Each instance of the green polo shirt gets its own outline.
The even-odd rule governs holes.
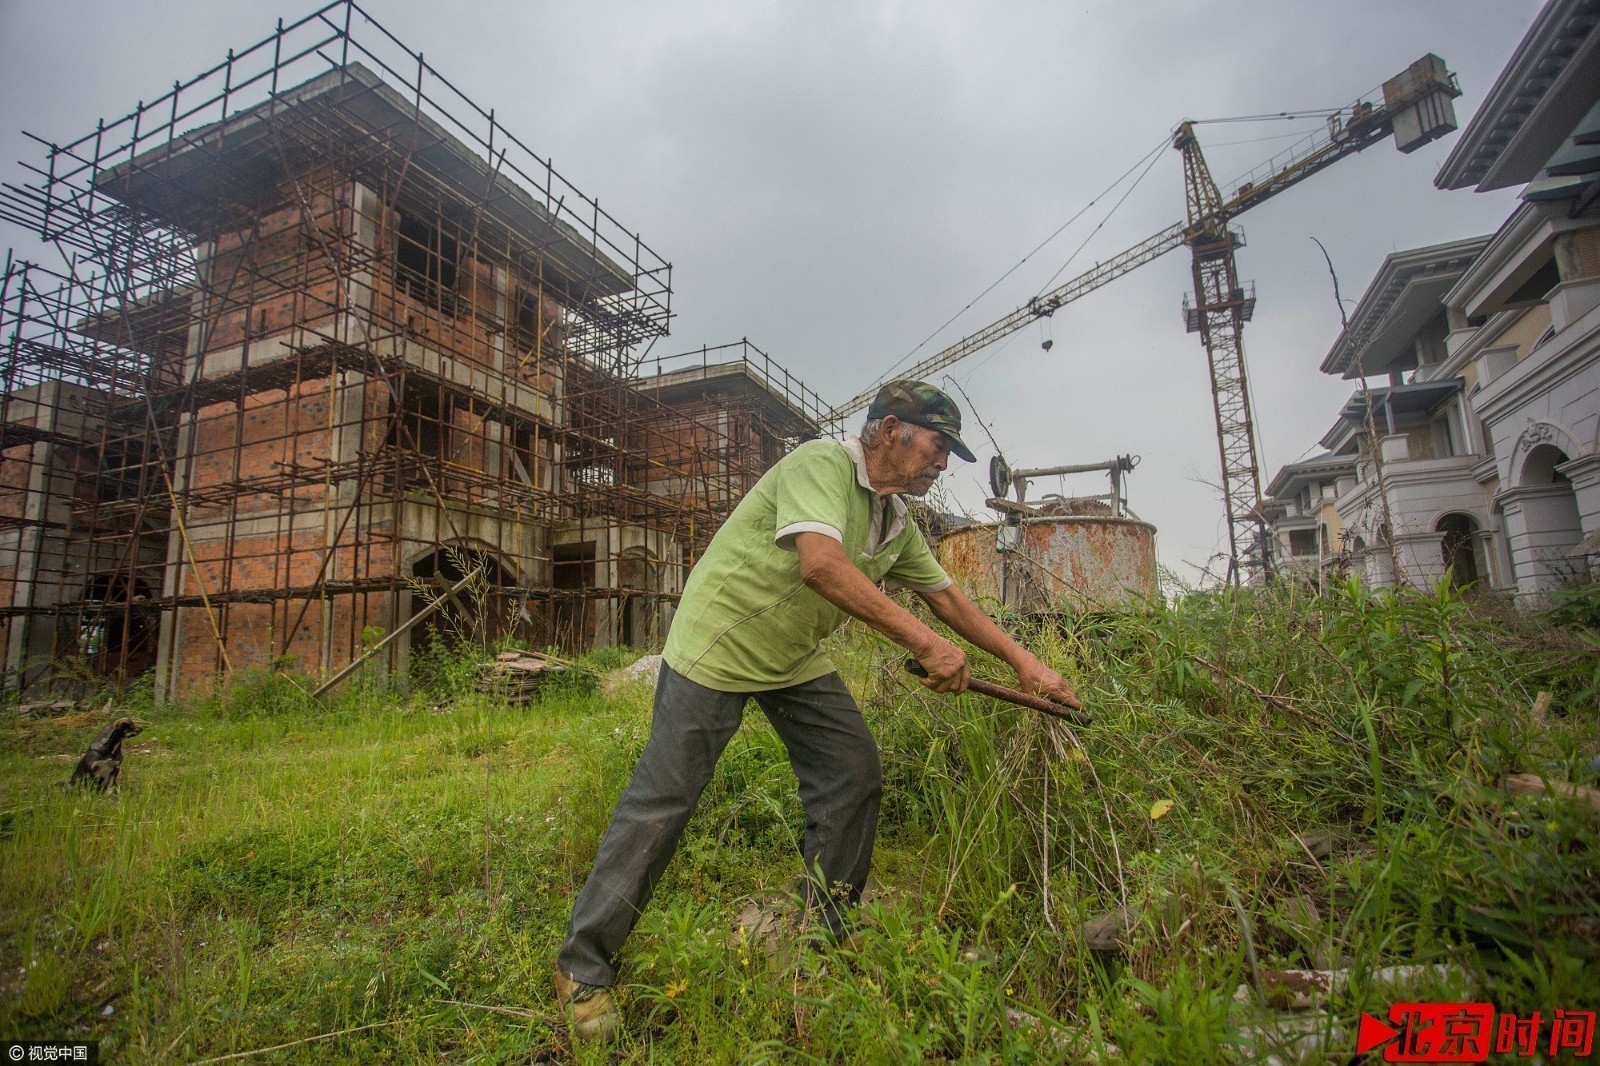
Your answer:
[[[762,691],[803,683],[835,671],[819,644],[849,616],[802,583],[794,537],[801,532],[816,532],[839,540],[852,563],[871,580],[891,591],[900,588],[936,593],[952,584],[915,525],[907,520],[905,502],[897,495],[883,498],[871,489],[858,440],[814,440],[801,445],[762,476],[720,528],[690,576],[664,646],[664,659],[675,671],[706,687],[731,692]]]

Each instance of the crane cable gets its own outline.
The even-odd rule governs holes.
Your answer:
[[[1144,169],[1113,206],[1060,267],[1039,289],[1035,296],[1042,295],[1053,286],[1056,281],[1065,270],[1077,257],[1135,190],[1162,156],[1152,155]],[[1164,141],[1163,148],[1168,143]]]
[[[1224,124],[1284,120],[1295,120],[1313,118],[1325,118],[1330,115],[1347,109],[1349,105],[1345,107],[1337,108],[1314,109],[1289,112],[1265,113],[1253,115],[1245,115],[1193,120],[1186,120],[1192,125]]]
[[[1186,120],[1192,125],[1237,123],[1316,118],[1325,118],[1351,109],[1355,104],[1346,104],[1337,107],[1314,109],[1306,109],[1257,114]],[[1369,89],[1358,97],[1356,103],[1382,92],[1382,83]]]
[[[1307,134],[1302,130],[1291,131],[1291,132],[1225,142],[1219,142],[1208,145],[1208,149],[1213,149],[1268,142],[1293,138],[1304,138]]]
[[[1100,231],[1144,179],[1162,156],[1154,152],[1140,160],[1144,168],[1135,180],[1088,235],[1045,283],[1037,291],[1035,299],[1051,288],[1060,276],[1077,258],[1088,244]],[[996,346],[982,359],[975,364],[961,377],[962,381],[969,380],[973,374],[1007,347],[1008,337],[1006,341]],[[1165,148],[1170,142],[1165,139],[1160,147]]]
[[[947,328],[1020,268],[1138,169],[1152,162],[1170,144],[1170,138],[1164,137],[1160,142],[1087,203],[1059,227],[931,333],[884,372],[880,380],[888,380],[893,373],[925,347]]]

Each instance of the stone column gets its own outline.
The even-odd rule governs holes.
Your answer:
[[[1496,498],[1504,513],[1509,547],[1517,577],[1518,597],[1537,600],[1545,593],[1561,586],[1573,575],[1574,562],[1567,557],[1581,538],[1572,488],[1564,484],[1519,487],[1502,491]]]
[[[1503,567],[1498,555],[1493,530],[1485,528],[1477,530],[1474,534],[1476,553],[1483,567],[1480,579],[1484,587],[1497,590],[1507,588],[1511,583],[1503,571]]]
[[[12,616],[6,662],[8,687],[16,690],[37,679],[46,668],[38,664],[50,658],[52,625],[47,619],[30,614],[39,593],[41,560],[45,554],[44,524],[48,517],[55,445],[41,439],[28,446],[26,492],[23,502],[23,525],[18,526],[12,605],[20,612]],[[31,417],[36,428],[54,432],[60,383],[45,382],[25,392],[32,393],[32,400],[13,399],[12,417]]]
[[[1443,576],[1445,570],[1441,545],[1444,534],[1431,531],[1397,533],[1395,537],[1395,548],[1404,572],[1404,580],[1414,586],[1426,588]]]
[[[1372,542],[1365,547],[1358,557],[1364,583],[1370,588],[1375,590],[1389,588],[1395,585],[1392,562],[1388,549],[1381,539],[1375,534]]]
[[[1556,233],[1552,241],[1552,251],[1557,270],[1559,281],[1564,282],[1579,280],[1585,276],[1582,262],[1582,258],[1577,242],[1577,234],[1574,230]]]
[[[1582,533],[1586,535],[1600,528],[1600,454],[1589,454],[1559,465],[1556,469],[1570,480],[1577,502]]]

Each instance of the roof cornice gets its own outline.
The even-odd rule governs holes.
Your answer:
[[[1600,53],[1600,0],[1548,0],[1462,134],[1433,182],[1440,189],[1476,188],[1480,193],[1530,181],[1600,95],[1595,69]],[[1531,171],[1527,171],[1526,159],[1538,158]]]
[[[1303,481],[1354,473],[1356,460],[1355,455],[1322,455],[1308,460],[1287,464],[1280,468],[1269,484],[1267,491],[1268,497],[1279,497]]]
[[[1358,358],[1379,345],[1391,320],[1419,297],[1443,308],[1441,282],[1451,283],[1464,274],[1491,240],[1491,234],[1398,252],[1388,255],[1319,367],[1322,372],[1358,378],[1355,365]],[[1366,366],[1366,374],[1379,373],[1382,367]]]

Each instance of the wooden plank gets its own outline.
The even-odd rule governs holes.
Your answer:
[[[318,699],[335,687],[368,660],[387,647],[396,639],[422,621],[436,613],[449,598],[453,599],[469,582],[474,574],[470,573],[448,590],[446,597],[441,597],[414,615],[363,654],[336,673],[313,692],[311,697]]]

